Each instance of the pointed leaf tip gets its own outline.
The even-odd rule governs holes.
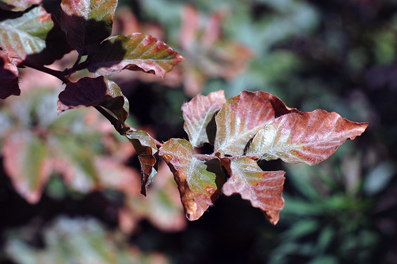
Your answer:
[[[204,143],[209,143],[210,140],[207,133],[207,127],[214,115],[222,106],[226,102],[224,91],[220,91],[216,92],[212,92],[207,96],[198,95],[189,102],[182,105],[183,117],[185,121],[184,125],[184,129],[188,135],[190,143],[195,147],[200,147]]]
[[[340,145],[344,143],[347,139],[353,139],[363,133],[367,127],[369,123],[357,123],[343,118],[338,114],[334,112],[330,113],[324,110],[319,109],[309,113],[305,112],[293,113],[281,116],[261,129],[253,140],[247,152],[247,156],[261,156],[261,159],[270,160],[279,158],[288,163],[294,164],[301,163],[311,165],[315,165],[325,160],[333,154]]]
[[[142,33],[135,33],[127,36],[119,35],[110,37],[101,43],[97,50],[87,59],[93,61],[88,67],[89,71],[99,75],[108,76],[119,72],[124,69],[136,71],[143,71],[148,73],[152,73],[162,78],[164,78],[167,72],[170,72],[179,62],[183,61],[184,58],[170,47],[163,42],[149,35],[146,35]]]
[[[194,157],[194,153],[193,146],[187,141],[183,139],[169,139],[160,149],[159,153],[164,159],[170,168],[174,175],[174,178],[177,183],[181,196],[181,200],[185,210],[187,219],[191,221],[196,220],[201,217],[204,212],[211,206],[220,193],[220,188],[224,182],[224,176],[219,161],[216,159],[209,161],[201,161]]]

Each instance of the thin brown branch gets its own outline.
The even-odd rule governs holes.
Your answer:
[[[63,83],[68,84],[70,81],[64,76],[63,72],[51,69],[41,65],[37,65],[28,61],[25,61],[20,65],[32,68],[49,74],[54,76],[61,80]]]

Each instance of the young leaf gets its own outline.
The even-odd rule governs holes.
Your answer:
[[[37,4],[41,2],[41,0],[0,0],[0,9],[2,9],[17,12],[21,11],[25,11],[28,8],[34,4]]]
[[[275,117],[291,112],[296,110],[287,108],[277,97],[268,93],[260,91],[258,92],[249,92],[245,91],[236,96],[228,99],[220,111],[216,116],[217,129],[215,143],[215,150],[223,155],[243,155],[247,144],[264,125],[274,120]]]
[[[51,64],[56,60],[62,58],[64,54],[70,51],[70,47],[65,38],[64,34],[51,14],[46,13],[45,9],[41,7],[36,7],[18,18],[5,20],[0,23],[0,47],[8,51],[10,57],[16,57],[22,60],[28,59],[39,64]]]
[[[16,65],[12,63],[11,59],[9,58],[8,53],[6,50],[1,50],[0,53],[0,98],[3,99],[7,98],[11,95],[20,95],[20,91],[18,83],[18,76],[19,74]]]
[[[255,161],[246,157],[235,160],[231,160],[229,168],[227,168],[231,176],[224,185],[222,190],[224,194],[229,196],[235,193],[240,194],[242,198],[250,201],[253,207],[260,208],[265,213],[269,220],[273,225],[277,224],[279,217],[279,211],[284,207],[284,201],[282,197],[282,193],[284,181],[284,171],[272,171],[268,172],[262,171]]]
[[[103,40],[111,35],[114,13],[117,6],[117,0],[62,0],[61,6],[62,10],[62,24],[66,32],[69,43],[78,51],[80,55],[86,55],[95,50],[96,48]]]
[[[209,140],[206,129],[211,120],[213,116],[222,106],[226,100],[224,95],[224,91],[213,92],[206,96],[198,95],[193,99],[190,102],[186,103],[182,106],[183,115],[184,121],[185,119],[184,129],[188,135],[190,143],[195,147],[200,147],[204,143],[210,142]]]
[[[172,70],[177,64],[183,60],[184,58],[163,42],[151,36],[140,33],[135,33],[127,36],[121,35],[111,37],[102,42],[98,48],[92,55],[88,57],[88,61],[92,60],[93,62],[86,67],[92,72],[98,75],[108,76],[119,72],[124,69],[153,73],[158,76],[164,78],[166,73]]]
[[[115,83],[101,76],[94,78],[85,77],[74,83],[71,82],[66,85],[66,89],[59,94],[58,109],[58,114],[67,110],[83,106],[101,106],[111,111],[118,119],[122,123],[124,123],[128,116],[129,110],[129,103],[127,98],[123,95],[119,86]]]
[[[326,159],[336,151],[336,149],[348,139],[353,139],[363,133],[368,125],[368,123],[358,123],[347,120],[334,112],[330,113],[324,110],[316,110],[309,113],[305,112],[293,113],[281,116],[261,129],[253,140],[250,147],[247,152],[247,156],[261,156],[261,159],[269,160],[281,158],[284,161],[291,164],[304,163],[310,165],[315,165]]]
[[[216,159],[209,161],[201,161],[194,157],[194,150],[192,145],[187,141],[183,139],[169,139],[160,149],[159,153],[167,163],[174,175],[175,181],[177,182],[180,193],[183,206],[185,210],[187,219],[191,220],[197,220],[206,211],[209,206],[213,204],[215,200],[220,194],[220,189],[224,182],[224,176],[219,161]]]
[[[157,160],[155,156],[158,150],[155,141],[147,132],[138,130],[139,131],[131,131],[127,132],[126,136],[134,146],[135,150],[137,151],[139,160],[141,165],[141,174],[142,178],[141,187],[141,194],[145,196],[147,195],[147,187],[152,181],[156,173],[155,165]]]

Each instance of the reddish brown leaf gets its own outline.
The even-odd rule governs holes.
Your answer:
[[[129,131],[126,136],[134,146],[135,149],[138,154],[139,162],[140,160],[142,181],[141,186],[141,194],[145,196],[147,195],[147,187],[152,181],[157,171],[154,167],[157,161],[155,155],[158,152],[155,140],[146,132],[137,130],[139,131]]]
[[[215,159],[207,162],[199,160],[194,157],[194,153],[193,146],[187,141],[183,139],[169,139],[160,149],[159,153],[167,163],[174,175],[174,178],[177,183],[180,192],[182,203],[186,213],[186,217],[190,220],[197,220],[206,211],[208,207],[212,205],[215,200],[219,195],[220,189],[224,182],[224,176],[219,161]]]
[[[0,53],[0,98],[3,99],[7,98],[11,95],[20,95],[20,91],[18,83],[18,71],[16,65],[12,63],[11,59],[9,58],[8,53],[6,50],[1,50]]]
[[[249,140],[253,138],[258,131],[266,124],[274,120],[275,117],[291,112],[296,110],[287,108],[277,97],[268,93],[260,91],[258,92],[250,92],[244,91],[239,95],[228,99],[216,117],[217,130],[215,144],[215,150],[223,155],[243,155],[245,149]]]
[[[193,99],[189,102],[184,104],[182,107],[184,122],[185,120],[184,128],[189,137],[189,140],[193,147],[199,147],[204,143],[208,143],[209,140],[206,129],[213,116],[222,106],[226,100],[224,95],[224,91],[219,91],[211,93],[207,96],[198,95]]]
[[[164,78],[166,73],[172,70],[177,64],[183,60],[183,57],[163,42],[149,35],[146,35],[142,33],[135,33],[127,36],[119,35],[111,37],[102,42],[98,49],[87,59],[93,61],[88,67],[89,70],[97,75],[101,75],[108,76],[119,72],[125,69],[136,71],[142,71],[155,74],[160,77]]]
[[[281,158],[285,162],[293,164],[300,163],[304,163],[310,165],[315,165],[326,159],[336,151],[336,149],[348,139],[353,139],[363,133],[368,125],[368,123],[356,123],[343,118],[335,112],[329,113],[324,110],[316,110],[309,113],[305,112],[291,113],[280,117],[268,124],[261,130],[258,133],[253,140],[250,147],[247,152],[247,156],[259,156],[263,159],[269,160]]]
[[[284,201],[282,197],[282,193],[284,181],[284,171],[272,171],[268,172],[262,171],[255,161],[246,157],[244,157],[237,160],[231,160],[228,170],[231,176],[224,185],[222,190],[224,194],[229,196],[235,193],[240,194],[242,198],[250,201],[253,207],[260,208],[265,213],[269,220],[273,225],[277,224],[279,217],[279,211],[284,207]]]
[[[85,77],[81,79],[76,83],[68,83],[64,91],[60,93],[58,104],[58,114],[67,110],[83,106],[102,106],[113,112],[123,124],[128,116],[129,108],[129,104],[127,98],[122,93],[118,85],[102,76],[94,78]]]

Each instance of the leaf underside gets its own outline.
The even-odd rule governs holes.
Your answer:
[[[138,130],[139,131],[131,131],[127,132],[126,136],[130,141],[134,147],[137,152],[141,167],[141,175],[142,179],[141,186],[141,194],[145,196],[147,195],[147,189],[148,185],[152,182],[153,178],[156,173],[156,169],[154,167],[156,164],[157,160],[155,156],[158,150],[155,141],[147,132]]]
[[[158,76],[164,78],[166,73],[172,70],[177,64],[183,60],[183,57],[163,42],[149,35],[146,35],[142,33],[135,33],[127,36],[119,35],[110,37],[101,43],[98,48],[87,60],[93,62],[87,66],[89,71],[99,75],[108,76],[119,72],[124,69],[136,71],[143,71],[149,73],[153,73]]]
[[[86,107],[91,106],[100,106],[105,108],[112,112],[118,119],[122,123],[124,123],[128,116],[129,110],[129,106],[128,99],[123,95],[119,86],[115,83],[101,76],[96,78],[91,78],[87,77],[81,78],[78,82],[74,83],[71,82],[67,84],[64,91],[60,93],[58,104],[58,114],[64,111],[84,106]]]
[[[30,7],[34,4],[37,4],[41,2],[41,0],[0,0],[0,9],[2,9],[17,12],[24,11]]]

